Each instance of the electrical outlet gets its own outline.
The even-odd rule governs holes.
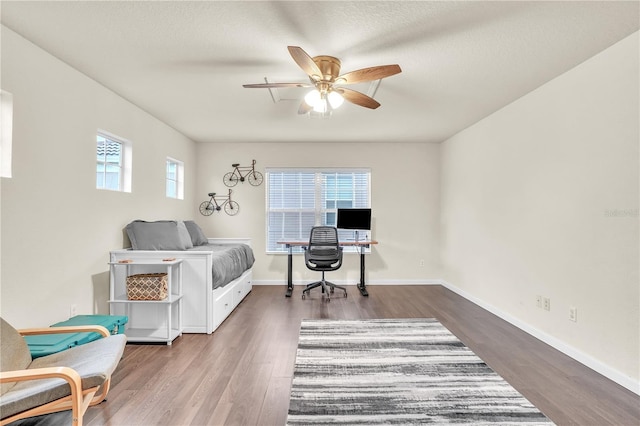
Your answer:
[[[549,311],[550,311],[550,299],[546,297],[544,298],[543,299],[543,306],[544,310]]]
[[[569,309],[569,319],[574,322],[577,322],[577,308],[573,306],[572,305]]]
[[[70,318],[76,316],[77,314],[77,305],[75,304],[71,304],[69,310]]]
[[[536,297],[536,304],[537,308],[542,308],[542,296],[538,295]]]

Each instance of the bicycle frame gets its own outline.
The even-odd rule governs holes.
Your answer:
[[[227,173],[223,176],[223,183],[228,187],[233,187],[240,182],[244,183],[246,179],[251,186],[259,186],[263,181],[263,174],[255,169],[256,160],[252,160],[251,166],[242,166],[238,163],[232,164],[233,170]]]
[[[233,165],[234,169],[232,173],[235,175],[235,174],[239,175],[240,179],[242,180],[251,173],[253,173],[255,178],[255,168],[256,160],[254,159],[251,166],[239,166],[239,164]],[[244,174],[241,172],[245,171],[246,173]]]
[[[210,199],[201,203],[200,207],[200,211],[203,215],[207,216],[211,215],[214,211],[219,211],[224,209],[227,214],[231,216],[237,214],[239,210],[239,206],[237,202],[233,201],[231,197],[232,190],[230,188],[228,191],[228,195],[224,196],[220,196],[215,193],[209,193]]]
[[[217,209],[217,211],[221,210],[221,205],[219,205],[217,199],[216,200],[215,196],[212,196],[209,201],[210,203],[214,205],[216,211]]]
[[[215,205],[218,210],[226,204],[231,198],[231,194],[232,190],[230,188],[228,191],[228,195],[224,196],[218,195],[216,193],[212,193],[213,195],[209,194],[207,194],[211,196],[210,201],[211,202]],[[220,203],[219,205],[218,201],[222,201],[221,205]]]

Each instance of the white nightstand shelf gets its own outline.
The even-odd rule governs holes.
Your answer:
[[[109,302],[111,315],[126,315],[130,318],[125,330],[128,342],[166,342],[167,345],[171,345],[173,340],[182,334],[182,259],[163,260],[149,259],[127,262],[110,262],[110,297]],[[162,300],[128,300],[126,292],[126,277],[133,274],[152,272],[167,272],[168,296]]]

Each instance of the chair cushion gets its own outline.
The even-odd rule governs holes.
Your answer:
[[[60,352],[39,358],[30,363],[28,369],[64,366],[76,370],[81,377],[83,390],[101,385],[109,378],[117,366],[122,356],[126,342],[126,336],[122,334],[104,338]],[[0,408],[3,418],[51,402],[69,395],[71,390],[64,379],[46,379],[39,380],[19,382],[5,393],[1,397]]]
[[[30,352],[25,340],[19,333],[19,332],[8,323],[4,319],[0,318],[0,371],[10,371],[26,369],[32,361]],[[14,383],[3,383],[0,388],[0,396],[16,385]]]
[[[342,263],[342,248],[333,246],[315,246],[313,247],[309,247],[305,252],[305,263],[308,269],[319,271],[333,271],[339,269]]]
[[[9,426],[67,426],[72,424],[72,410],[65,410],[67,411],[58,412],[32,417],[30,417],[12,422]]]

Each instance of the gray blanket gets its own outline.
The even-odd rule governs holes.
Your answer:
[[[247,270],[251,268],[255,260],[251,247],[245,244],[207,244],[209,245],[195,246],[187,251],[208,251],[212,252],[213,261],[212,274],[213,289],[224,286],[240,276]]]

